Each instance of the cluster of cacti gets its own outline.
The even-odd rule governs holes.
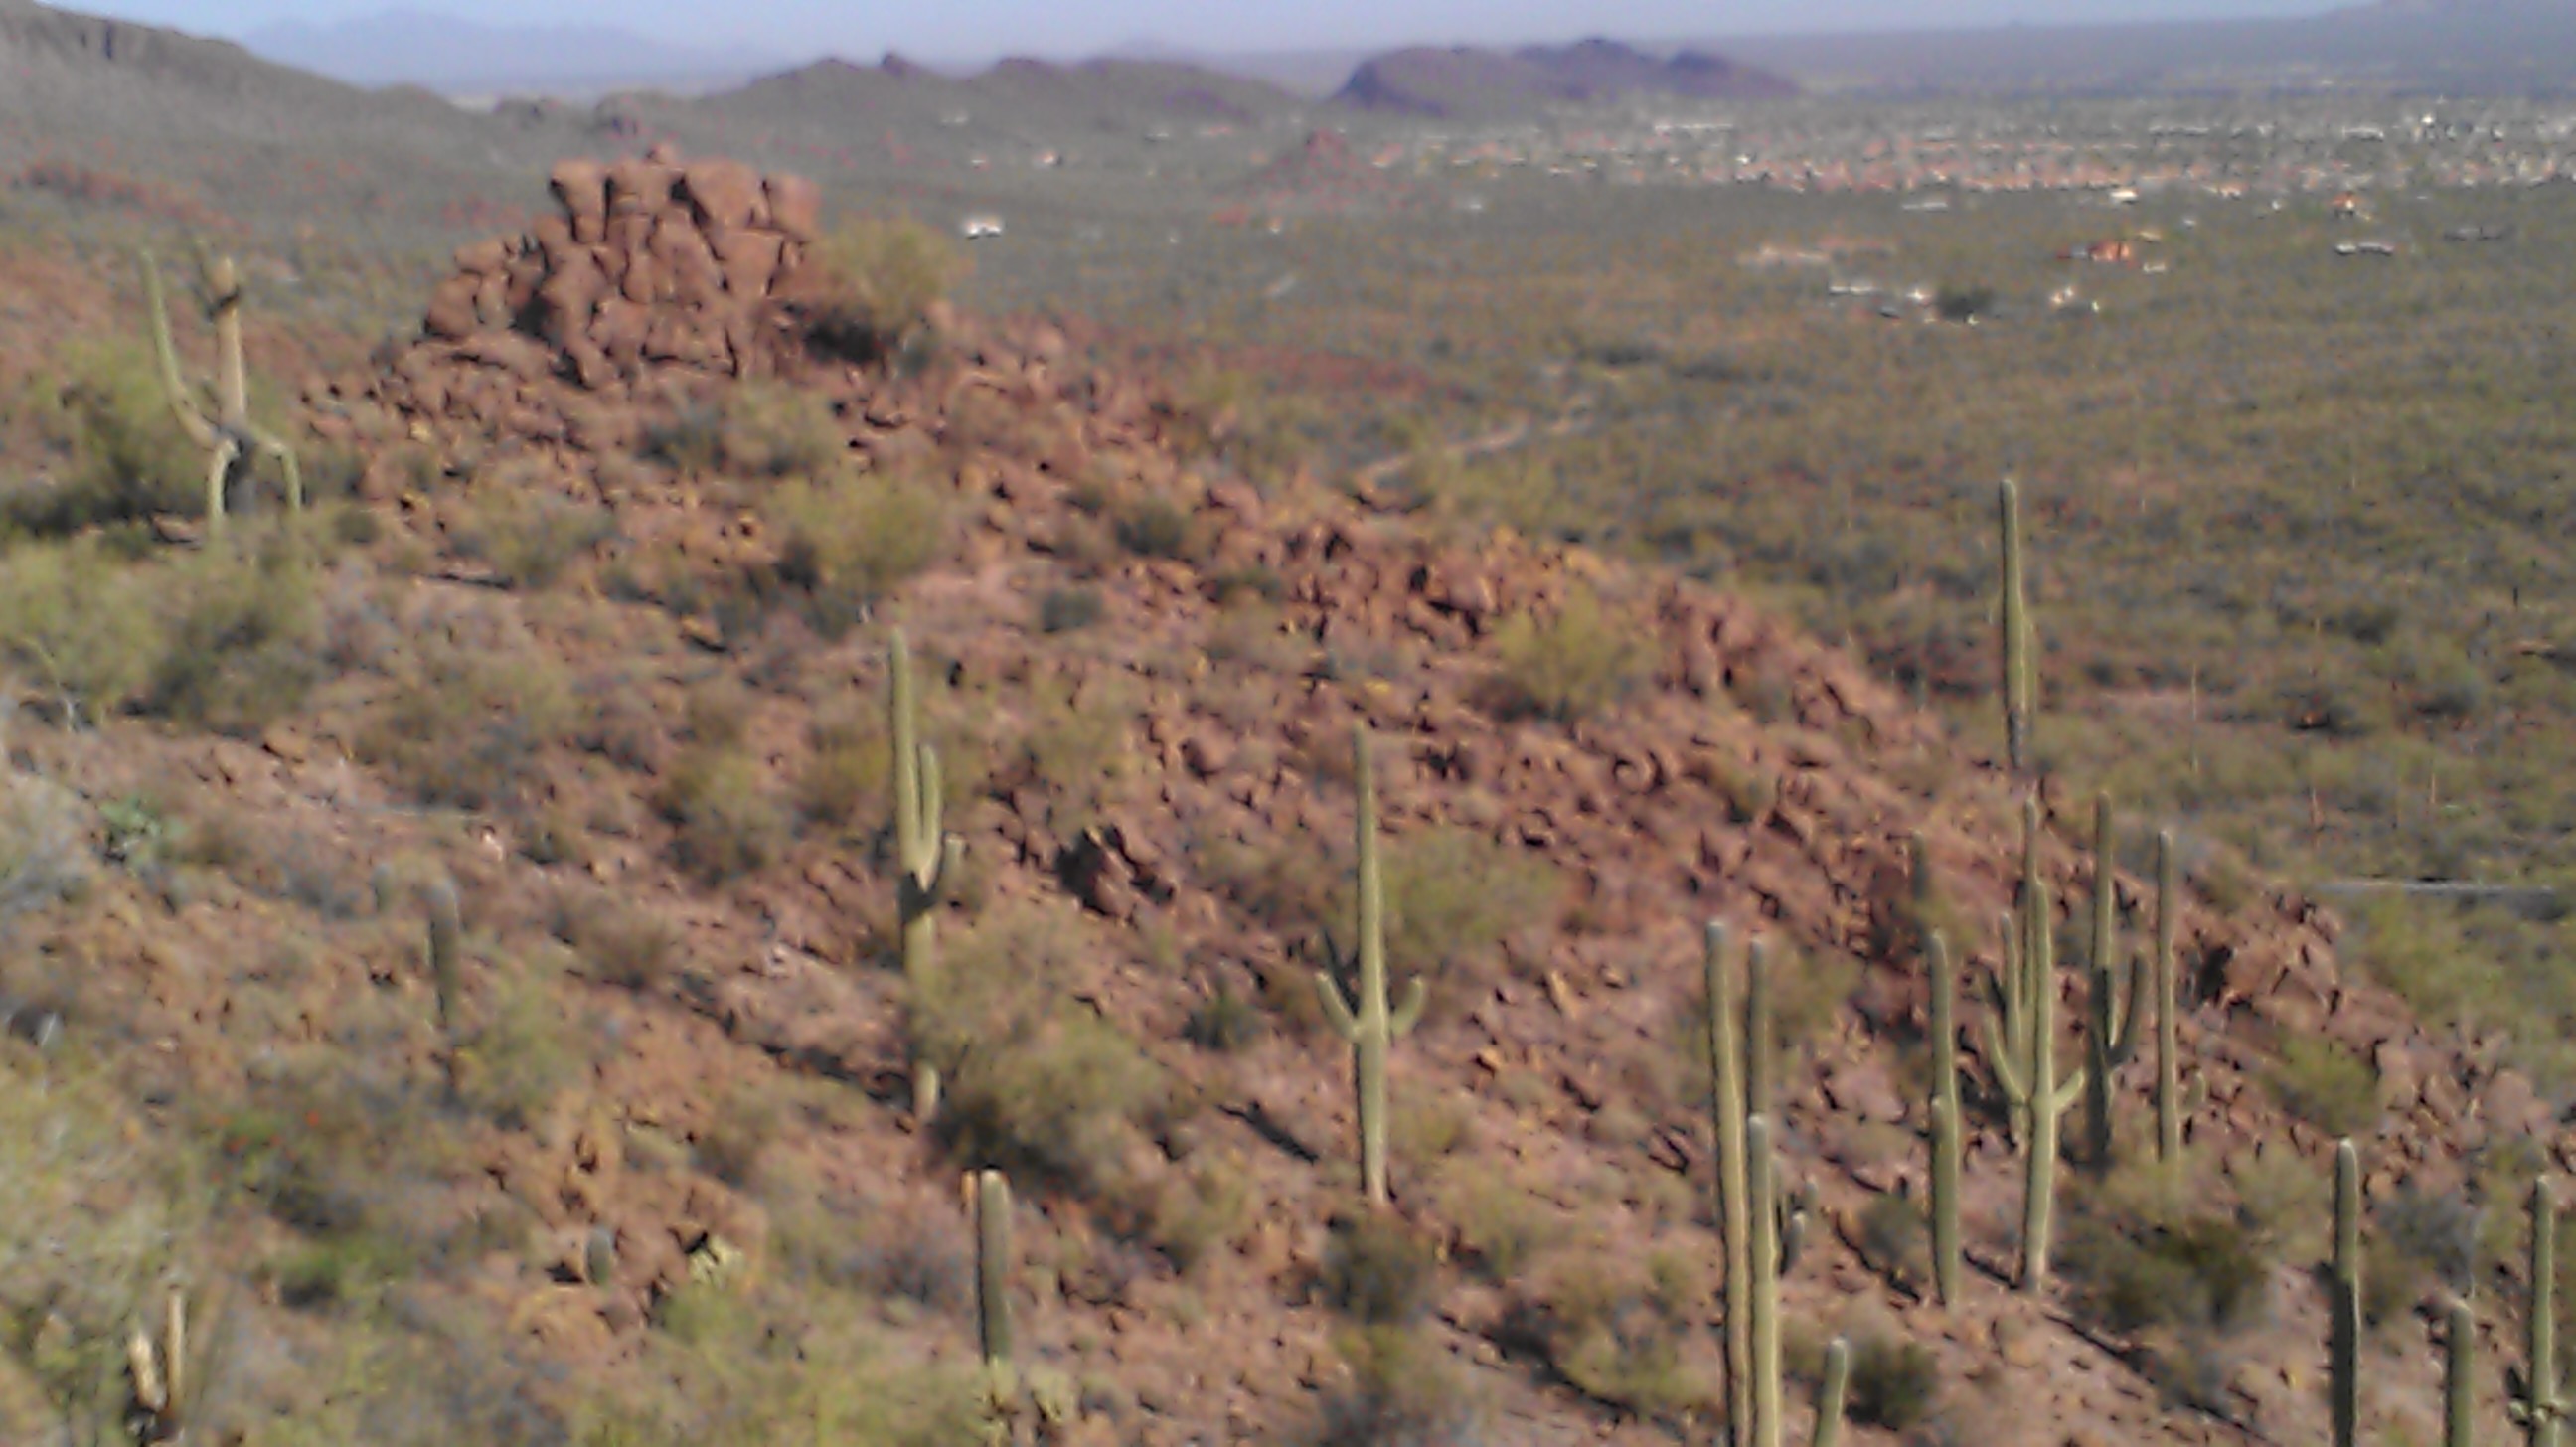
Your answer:
[[[1909,841],[1915,912],[1928,980],[1929,1006],[1928,1032],[1932,1058],[1928,1106],[1930,1145],[1929,1220],[1934,1290],[1941,1303],[1954,1306],[1961,1300],[1961,1251],[1959,1227],[1962,1116],[1957,1059],[1956,976],[1945,937],[1931,922],[1932,883],[1927,843],[1918,832]]]
[[[2011,1108],[2011,1118],[2026,1165],[2021,1287],[2034,1293],[2043,1287],[2048,1267],[2060,1120],[2084,1090],[2085,1071],[2061,1080],[2056,1070],[2056,987],[2050,894],[2038,864],[2038,805],[2026,799],[2022,895],[2018,916],[2007,916],[2001,929],[2002,963],[1989,979],[1991,1001],[1986,1056],[1996,1087]]]
[[[301,511],[304,499],[300,467],[293,451],[281,440],[259,428],[250,420],[240,318],[242,295],[235,266],[229,257],[214,257],[200,267],[206,312],[216,334],[217,370],[211,387],[212,415],[200,406],[180,374],[157,265],[149,251],[141,252],[141,264],[156,351],[170,408],[193,445],[208,451],[207,514],[209,531],[220,529],[224,519],[227,490],[257,454],[277,459],[285,481],[290,508]]]
[[[1389,1007],[1383,929],[1384,900],[1379,858],[1375,781],[1365,727],[1355,727],[1353,737],[1354,776],[1358,796],[1356,825],[1357,907],[1355,961],[1325,942],[1331,968],[1317,972],[1316,985],[1323,1010],[1334,1031],[1353,1049],[1358,1141],[1364,1197],[1372,1207],[1385,1207],[1390,1200],[1387,1175],[1387,1067],[1391,1042],[1412,1030],[1425,1005],[1425,984],[1418,976],[1408,980],[1402,1000]],[[1345,1000],[1334,972],[1356,975],[1356,999]]]
[[[156,1342],[142,1323],[133,1327],[126,1346],[131,1400],[127,1427],[137,1443],[177,1442],[183,1433],[188,1401],[186,1307],[183,1293],[174,1285],[166,1296],[160,1339]]]
[[[944,832],[944,793],[938,752],[918,739],[910,650],[904,633],[895,629],[889,648],[890,702],[898,866],[898,914],[903,968],[909,985],[916,992],[928,990],[935,970],[935,909],[945,899],[958,870],[963,844],[961,836]],[[926,1123],[937,1115],[941,1081],[935,1064],[916,1058],[911,1069],[915,1118]]]
[[[1998,620],[2008,765],[2015,774],[2027,771],[2036,680],[2031,652],[2035,639],[2029,617],[2025,590],[2023,544],[2017,485],[2007,477],[1999,486],[2002,588]]]
[[[1718,1205],[1726,1257],[1724,1327],[1731,1424],[1737,1444],[1777,1444],[1781,1411],[1777,1278],[1795,1264],[1809,1220],[1807,1197],[1789,1191],[1779,1179],[1769,1120],[1774,1049],[1767,946],[1757,938],[1747,951],[1743,1006],[1739,1012],[1731,962],[1730,933],[1723,923],[1711,922],[1705,933],[1706,1032],[1711,1073],[1711,1107],[1717,1146]]]

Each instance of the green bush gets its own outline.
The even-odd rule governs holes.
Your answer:
[[[1846,1402],[1853,1421],[1902,1434],[1926,1420],[1938,1401],[1941,1379],[1938,1362],[1931,1350],[1920,1343],[1881,1332],[1866,1333],[1852,1344]]]
[[[1114,529],[1121,545],[1136,556],[1162,559],[1195,560],[1203,550],[1203,540],[1189,513],[1170,499],[1144,495],[1119,508]]]
[[[504,973],[494,992],[486,1022],[467,1040],[459,1070],[461,1092],[468,1105],[507,1129],[524,1129],[539,1119],[554,1098],[576,1078],[584,1064],[569,1038],[563,1013],[541,974],[526,968]]]
[[[122,340],[88,340],[65,349],[47,381],[34,385],[30,399],[36,432],[67,459],[68,468],[49,484],[27,483],[0,494],[0,521],[40,534],[67,534],[102,523],[145,518],[155,514],[200,515],[204,510],[207,457],[188,440],[169,408],[152,351],[145,343]]]
[[[479,499],[458,538],[463,555],[489,564],[501,583],[512,588],[544,589],[552,584],[572,562],[587,554],[615,533],[615,521],[606,509],[549,491],[542,481],[497,487]]]
[[[304,538],[295,531],[275,528],[253,536],[238,527],[230,537],[173,566],[162,581],[172,612],[145,704],[151,711],[220,733],[248,737],[299,707],[309,690],[325,676],[319,596],[320,575]]]
[[[706,884],[719,884],[764,869],[779,857],[789,832],[788,818],[770,793],[760,761],[734,744],[694,744],[676,760],[655,799],[659,811],[675,827],[674,850],[680,865]]]
[[[2299,1034],[2285,1038],[2269,1076],[2272,1087],[2284,1106],[2328,1136],[2341,1137],[2363,1133],[2380,1117],[2376,1075],[2367,1061],[2338,1042],[2322,1036]]]
[[[912,220],[859,219],[843,224],[809,248],[803,269],[806,292],[799,298],[813,341],[826,349],[862,362],[888,358],[925,322],[932,304],[940,300],[963,271],[962,261],[945,237]]]
[[[1875,1195],[1858,1218],[1855,1244],[1864,1262],[1901,1289],[1919,1292],[1930,1280],[1931,1259],[1928,1222],[1916,1201],[1893,1192]]]
[[[725,467],[747,475],[776,478],[820,475],[847,456],[849,442],[828,400],[817,393],[779,383],[747,381],[736,384],[723,396],[716,450]]]
[[[0,660],[77,713],[103,717],[138,699],[160,665],[164,641],[143,571],[120,560],[93,535],[68,542],[23,544],[0,555]]]
[[[1385,893],[1387,945],[1391,966],[1439,980],[1490,980],[1503,942],[1526,929],[1556,923],[1566,890],[1563,872],[1544,854],[1457,826],[1442,825],[1382,841],[1382,869]],[[1336,915],[1337,934],[1347,935],[1350,903]]]
[[[1116,1178],[1143,1125],[1163,1113],[1170,1099],[1164,1073],[1108,1022],[1072,998],[1067,986],[1081,947],[1079,920],[1056,909],[1028,906],[987,918],[951,940],[934,975],[907,991],[908,1022],[915,1058],[940,1069],[945,1083],[940,1127],[951,1152],[968,1164],[998,1166],[1016,1177],[1084,1192],[1098,1190]]]
[[[1611,706],[1642,679],[1651,661],[1649,646],[1640,640],[1633,625],[1610,614],[1593,591],[1577,587],[1554,614],[1542,618],[1525,612],[1507,619],[1496,632],[1497,670],[1493,679],[1496,707],[1508,714],[1536,715],[1567,723]]]
[[[949,493],[939,481],[912,471],[889,474],[840,472],[815,480],[795,479],[760,501],[761,518],[781,537],[779,574],[782,581],[809,594],[817,630],[835,637],[896,586],[928,567],[948,552]]]
[[[1411,1325],[1427,1309],[1436,1282],[1437,1260],[1432,1244],[1402,1220],[1386,1212],[1370,1211],[1334,1219],[1324,1261],[1324,1293],[1332,1307],[1354,1323],[1377,1328]]]
[[[2270,1265],[2254,1233],[2231,1214],[2211,1211],[2181,1190],[2124,1193],[2102,1189],[2069,1202],[2064,1209],[2069,1221],[2058,1268],[2087,1316],[2111,1331],[2133,1334],[2153,1328],[2229,1332],[2251,1324],[2261,1312]]]
[[[810,729],[811,752],[796,781],[797,804],[807,820],[832,829],[874,827],[891,813],[891,754],[881,710],[873,701],[845,699],[819,715]]]
[[[522,805],[534,793],[546,751],[568,742],[576,722],[572,696],[557,667],[523,643],[433,631],[404,653],[399,674],[358,744],[362,759],[384,768],[423,802],[468,809]]]

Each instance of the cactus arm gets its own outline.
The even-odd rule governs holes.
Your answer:
[[[1013,1326],[1009,1290],[1012,1264],[1011,1195],[1005,1174],[997,1169],[970,1173],[965,1183],[971,1204],[976,1237],[978,1337],[989,1386],[997,1401],[1007,1400],[1013,1394]]]
[[[2445,1447],[2473,1447],[2475,1320],[2468,1303],[2455,1299],[2450,1302],[2446,1314],[2444,1398]]]
[[[897,896],[900,949],[908,987],[918,992],[930,986],[935,966],[937,892],[949,872],[944,866],[953,852],[941,832],[942,782],[936,751],[919,742],[910,652],[905,632],[896,628],[889,639],[889,695],[898,863]],[[916,1058],[913,1062],[914,1118],[926,1122],[936,1116],[941,1092],[940,1074],[934,1063]]]
[[[1362,1027],[1360,1020],[1346,1001],[1329,972],[1320,970],[1314,975],[1318,996],[1330,1027],[1344,1042],[1355,1043],[1359,1040]]]
[[[1740,1027],[1729,960],[1731,939],[1726,925],[1713,920],[1706,926],[1703,962],[1708,1043],[1711,1071],[1711,1110],[1716,1148],[1718,1206],[1725,1256],[1725,1352],[1728,1376],[1730,1440],[1738,1447],[1750,1447],[1752,1417],[1750,1231]]]
[[[2181,1123],[2179,1111],[2175,935],[2179,902],[2173,834],[2168,830],[2159,832],[2157,840],[2157,899],[2152,970],[2156,1020],[2156,1106],[2159,1159],[2169,1164],[2179,1160],[2181,1152]]]
[[[1839,1447],[1850,1371],[1850,1348],[1847,1339],[1837,1336],[1828,1343],[1816,1403],[1816,1424],[1812,1439],[1812,1447]]]
[[[1391,1009],[1388,1024],[1389,1034],[1399,1037],[1410,1033],[1419,1021],[1427,1002],[1427,985],[1420,976],[1408,978],[1401,997]]]
[[[2009,1035],[2009,1025],[1999,1026],[1991,1015],[1985,1023],[1985,1038],[1987,1064],[1999,1090],[2018,1111],[2025,1109],[2031,1096],[2030,1085],[2013,1061],[2013,1057],[2004,1037]]]
[[[2358,1347],[2361,1329],[2361,1300],[2359,1227],[2361,1186],[2358,1150],[2350,1138],[2344,1138],[2336,1147],[2333,1212],[2334,1230],[2330,1335],[2330,1410],[2333,1447],[2356,1447],[2358,1423]]]
[[[221,433],[196,406],[182,378],[175,353],[162,284],[155,259],[148,249],[139,253],[150,321],[166,399],[175,418],[193,445],[210,450],[217,446]]]
[[[267,431],[245,426],[244,432],[258,452],[276,461],[287,484],[290,510],[301,513],[305,505],[305,492],[297,453],[281,439]]]

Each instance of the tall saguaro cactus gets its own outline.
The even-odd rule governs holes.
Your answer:
[[[948,895],[962,852],[962,838],[943,831],[944,790],[937,751],[919,740],[910,652],[904,632],[894,630],[889,648],[890,702],[898,864],[898,914],[903,965],[909,987],[918,992],[929,989],[935,970],[935,909]],[[913,1065],[914,1108],[916,1119],[926,1122],[937,1115],[941,1083],[936,1065],[916,1058]]]
[[[1928,980],[1931,1061],[1927,1111],[1930,1130],[1929,1214],[1934,1288],[1943,1305],[1956,1306],[1961,1299],[1959,1213],[1962,1120],[1957,1059],[1956,973],[1944,935],[1931,924],[1932,883],[1927,842],[1919,832],[1908,839],[1915,911]]]
[[[2358,1350],[2362,1323],[2361,1253],[2360,1242],[2361,1182],[2358,1150],[2347,1137],[2337,1143],[2335,1164],[2333,1253],[2330,1287],[2330,1408],[2333,1447],[2356,1447],[2359,1412]]]
[[[207,513],[209,532],[222,527],[227,489],[256,454],[275,458],[285,479],[290,507],[301,511],[304,499],[300,469],[294,452],[280,439],[256,427],[250,420],[240,318],[242,294],[235,266],[228,256],[206,261],[201,273],[208,317],[216,336],[217,370],[210,389],[213,412],[209,416],[180,374],[157,265],[149,250],[140,256],[155,347],[169,406],[191,443],[208,452]]]
[[[2024,552],[2017,483],[2007,477],[1998,486],[2001,544],[2001,599],[1999,613],[2000,647],[2008,765],[2017,774],[2028,770],[2031,723],[2035,691],[2035,677],[2031,651],[2034,640],[2025,593]]]
[[[2129,970],[2125,1001],[2115,981],[2114,965],[2118,944],[2118,931],[2113,806],[2106,791],[2097,795],[2092,877],[2091,957],[2088,970],[2087,1066],[2084,1091],[2087,1161],[2096,1171],[2109,1169],[2113,1148],[2113,1073],[2134,1058],[2147,983],[2147,970]]]
[[[1845,1400],[1851,1368],[1849,1342],[1838,1335],[1829,1342],[1826,1349],[1816,1402],[1816,1421],[1810,1447],[1839,1447],[1844,1416]]]
[[[1750,1447],[1755,1424],[1763,1420],[1759,1336],[1766,1313],[1776,1319],[1776,1278],[1795,1264],[1808,1224],[1809,1193],[1787,1190],[1766,1147],[1751,1141],[1751,1122],[1768,1116],[1773,1064],[1768,945],[1757,938],[1747,950],[1741,1010],[1731,962],[1731,934],[1723,923],[1711,921],[1706,930],[1704,966],[1713,1125],[1717,1143],[1719,1213],[1726,1260],[1724,1345],[1728,1371],[1730,1435],[1738,1447]]]
[[[2176,932],[2180,899],[2176,881],[2176,861],[2172,831],[2164,830],[2157,835],[2157,893],[2154,955],[2150,967],[2156,1014],[2155,1100],[2159,1162],[2169,1166],[2181,1160],[2182,1130],[2179,1110],[2176,965]]]
[[[1403,998],[1390,1009],[1387,993],[1376,795],[1366,728],[1356,725],[1353,732],[1354,772],[1358,794],[1356,838],[1358,904],[1356,961],[1335,960],[1345,970],[1356,964],[1357,1000],[1345,1001],[1331,969],[1316,972],[1318,994],[1331,1026],[1353,1049],[1359,1145],[1364,1194],[1371,1207],[1385,1207],[1389,1201],[1387,1174],[1387,1066],[1391,1041],[1410,1032],[1424,1010],[1425,986],[1419,975],[1407,981]]]
[[[2050,898],[2037,864],[2037,803],[2025,800],[2026,844],[2021,918],[2005,926],[2004,965],[1989,980],[1992,1007],[1987,1032],[1988,1066],[2011,1110],[2024,1155],[2026,1168],[2021,1288],[2036,1294],[2047,1276],[2060,1120],[2082,1094],[2086,1073],[2081,1069],[2061,1082],[2056,1073],[2056,989]]]
[[[2557,1447],[2559,1423],[2567,1408],[2560,1386],[2556,1356],[2555,1277],[2556,1194],[2553,1183],[2545,1176],[2534,1180],[2529,1199],[2529,1257],[2530,1297],[2526,1325],[2526,1374],[2513,1411],[2524,1426],[2528,1447]]]
[[[1774,1214],[1769,1208],[1749,1211],[1750,1312],[1749,1355],[1751,1370],[1751,1436],[1737,1430],[1738,1447],[1780,1447],[1782,1436],[1781,1364],[1778,1278],[1782,1245]],[[1776,1164],[1768,1119],[1757,1112],[1744,1122],[1747,1146],[1746,1183],[1754,1201],[1766,1202],[1776,1199]]]

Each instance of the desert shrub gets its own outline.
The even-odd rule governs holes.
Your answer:
[[[459,1074],[460,1092],[469,1106],[508,1129],[522,1129],[534,1122],[585,1066],[568,1034],[567,1023],[543,973],[531,966],[504,972],[494,990],[486,1020],[465,1043]]]
[[[1562,871],[1543,854],[1456,826],[1443,825],[1381,841],[1387,944],[1391,966],[1437,979],[1489,977],[1502,942],[1523,930],[1555,923],[1566,888]],[[1346,900],[1337,916],[1337,934],[1347,937],[1349,928],[1338,924],[1357,906]]]
[[[807,819],[835,830],[855,825],[871,828],[890,815],[892,762],[886,726],[872,703],[852,697],[837,702],[815,718],[810,730],[811,753],[797,777],[795,789],[797,806]]]
[[[1883,1332],[1865,1333],[1852,1343],[1846,1404],[1852,1420],[1903,1434],[1926,1420],[1937,1403],[1941,1385],[1940,1367],[1932,1351],[1923,1344]]]
[[[1561,1240],[1565,1224],[1520,1182],[1502,1179],[1482,1170],[1460,1168],[1449,1173],[1457,1188],[1441,1193],[1444,1212],[1455,1224],[1475,1271],[1494,1283],[1507,1284],[1519,1277],[1535,1258]]]
[[[2161,1175],[2142,1162],[2073,1194],[2060,1208],[2067,1222],[2058,1268],[2086,1316],[2111,1331],[2134,1334],[2151,1330],[2228,1333],[2251,1324],[2262,1310],[2269,1263],[2260,1234],[2230,1212],[2215,1209],[2183,1174]]]
[[[1162,1111],[1169,1097],[1163,1073],[1114,1027],[1072,998],[1065,985],[1083,944],[1077,921],[1053,910],[1024,906],[981,921],[952,941],[936,974],[907,991],[908,1022],[915,1058],[941,1070],[946,1085],[940,1127],[950,1151],[969,1164],[998,1166],[1020,1177],[1083,1191],[1096,1190],[1117,1175],[1141,1125]]]
[[[318,574],[304,540],[291,530],[271,530],[250,538],[237,528],[234,536],[176,565],[162,579],[171,612],[145,704],[150,710],[198,727],[237,736],[251,736],[298,706],[324,674]]]
[[[1473,1401],[1455,1364],[1420,1329],[1396,1326],[1362,1326],[1344,1329],[1333,1336],[1334,1349],[1350,1368],[1350,1380],[1325,1393],[1310,1435],[1301,1439],[1318,1447],[1468,1447],[1483,1440]]]
[[[2437,1282],[2451,1293],[2466,1293],[2473,1284],[2481,1254],[2482,1214],[2463,1191],[2429,1192],[2407,1182],[2373,1205],[2371,1229],[2364,1233],[2364,1318],[2380,1326],[2402,1319],[2420,1303]]]
[[[46,381],[33,386],[29,409],[39,437],[65,456],[68,464],[59,477],[20,484],[0,493],[0,521],[41,535],[71,533],[99,524],[163,514],[197,515],[204,511],[207,456],[190,443],[169,409],[153,354],[146,344],[121,340],[94,340],[65,348]]]
[[[160,664],[163,637],[142,572],[122,563],[94,536],[66,542],[21,545],[0,556],[0,661],[59,700],[74,721],[83,711],[94,717],[114,713],[139,697]]]
[[[784,1118],[782,1104],[774,1093],[767,1093],[747,1084],[728,1091],[691,1146],[695,1159],[708,1174],[734,1187],[745,1187],[752,1183],[762,1154],[777,1137]]]
[[[732,743],[699,743],[687,748],[674,763],[655,798],[656,809],[674,826],[673,852],[680,865],[706,884],[719,884],[766,868],[779,857],[790,831],[785,812],[771,795],[763,767],[749,752]]]
[[[1942,319],[1954,322],[1966,322],[1991,313],[1996,303],[1996,293],[1993,287],[1981,284],[1943,283],[1937,288],[1933,308]]]
[[[1081,682],[1062,672],[1034,676],[1026,690],[1028,721],[1016,748],[1028,776],[1041,786],[1061,827],[1086,823],[1126,773],[1130,760],[1124,736],[1140,710],[1133,690],[1120,676],[1103,674]]]
[[[1146,495],[1134,499],[1117,509],[1115,532],[1122,547],[1139,557],[1192,560],[1202,551],[1202,538],[1189,513],[1175,502],[1161,496]]]
[[[2353,1135],[2366,1130],[2380,1115],[2376,1075],[2367,1061],[2338,1042],[2322,1036],[2301,1034],[2285,1038],[2270,1073],[2270,1084],[2286,1108],[2332,1138]]]
[[[825,637],[836,637],[894,587],[927,567],[947,552],[948,491],[936,480],[916,473],[841,473],[792,481],[760,501],[761,516],[782,538],[778,570],[782,581],[809,594],[813,624]]]
[[[1719,1397],[1713,1382],[1682,1356],[1683,1340],[1698,1305],[1688,1273],[1627,1260],[1561,1258],[1536,1295],[1524,1295],[1511,1306],[1504,1336],[1523,1347],[1535,1349],[1568,1384],[1592,1398],[1658,1421],[1678,1422],[1709,1410]]]
[[[571,696],[556,668],[522,643],[439,630],[428,633],[402,657],[402,667],[360,742],[361,757],[384,768],[423,802],[469,809],[484,809],[519,803],[537,784],[545,750],[567,742],[575,720]]]
[[[615,532],[614,519],[606,509],[549,491],[539,479],[515,485],[495,486],[479,498],[458,539],[463,555],[489,564],[500,582],[512,588],[544,589],[552,584],[573,561],[585,555]]]
[[[1410,1325],[1427,1309],[1435,1283],[1438,1262],[1433,1245],[1401,1219],[1387,1212],[1367,1211],[1334,1219],[1323,1265],[1323,1290],[1330,1305],[1351,1321],[1366,1326],[1394,1327]]]
[[[1919,1292],[1930,1279],[1931,1258],[1928,1223],[1921,1208],[1912,1198],[1894,1193],[1883,1193],[1873,1197],[1856,1221],[1855,1245],[1864,1262],[1901,1289]]]
[[[1103,599],[1096,588],[1078,587],[1051,589],[1041,597],[1038,612],[1038,623],[1041,632],[1051,635],[1080,631],[1098,622],[1104,611]]]
[[[809,248],[803,267],[805,292],[799,299],[813,340],[824,349],[864,362],[890,357],[926,320],[930,309],[962,273],[963,263],[946,238],[909,218],[896,220],[858,219],[843,224]]]
[[[848,443],[829,401],[816,393],[780,383],[746,380],[726,391],[721,404],[716,450],[723,465],[739,473],[774,478],[819,474],[847,455]]]
[[[1189,1173],[1171,1172],[1157,1185],[1149,1203],[1148,1239],[1186,1276],[1215,1251],[1232,1243],[1241,1233],[1251,1213],[1246,1176],[1239,1170],[1211,1164]]]
[[[1193,1009],[1184,1029],[1184,1037],[1202,1048],[1222,1053],[1238,1051],[1260,1037],[1265,1023],[1256,1001],[1237,992],[1229,979],[1220,979]]]
[[[1497,669],[1493,679],[1494,703],[1504,713],[1542,716],[1565,723],[1597,712],[1623,697],[1643,676],[1651,657],[1634,628],[1611,616],[1591,589],[1576,588],[1553,615],[1543,618],[1526,612],[1507,619],[1496,632]]]
[[[648,990],[665,981],[680,961],[682,940],[677,930],[663,918],[605,890],[566,894],[557,900],[552,933],[577,955],[588,978],[627,989]]]

